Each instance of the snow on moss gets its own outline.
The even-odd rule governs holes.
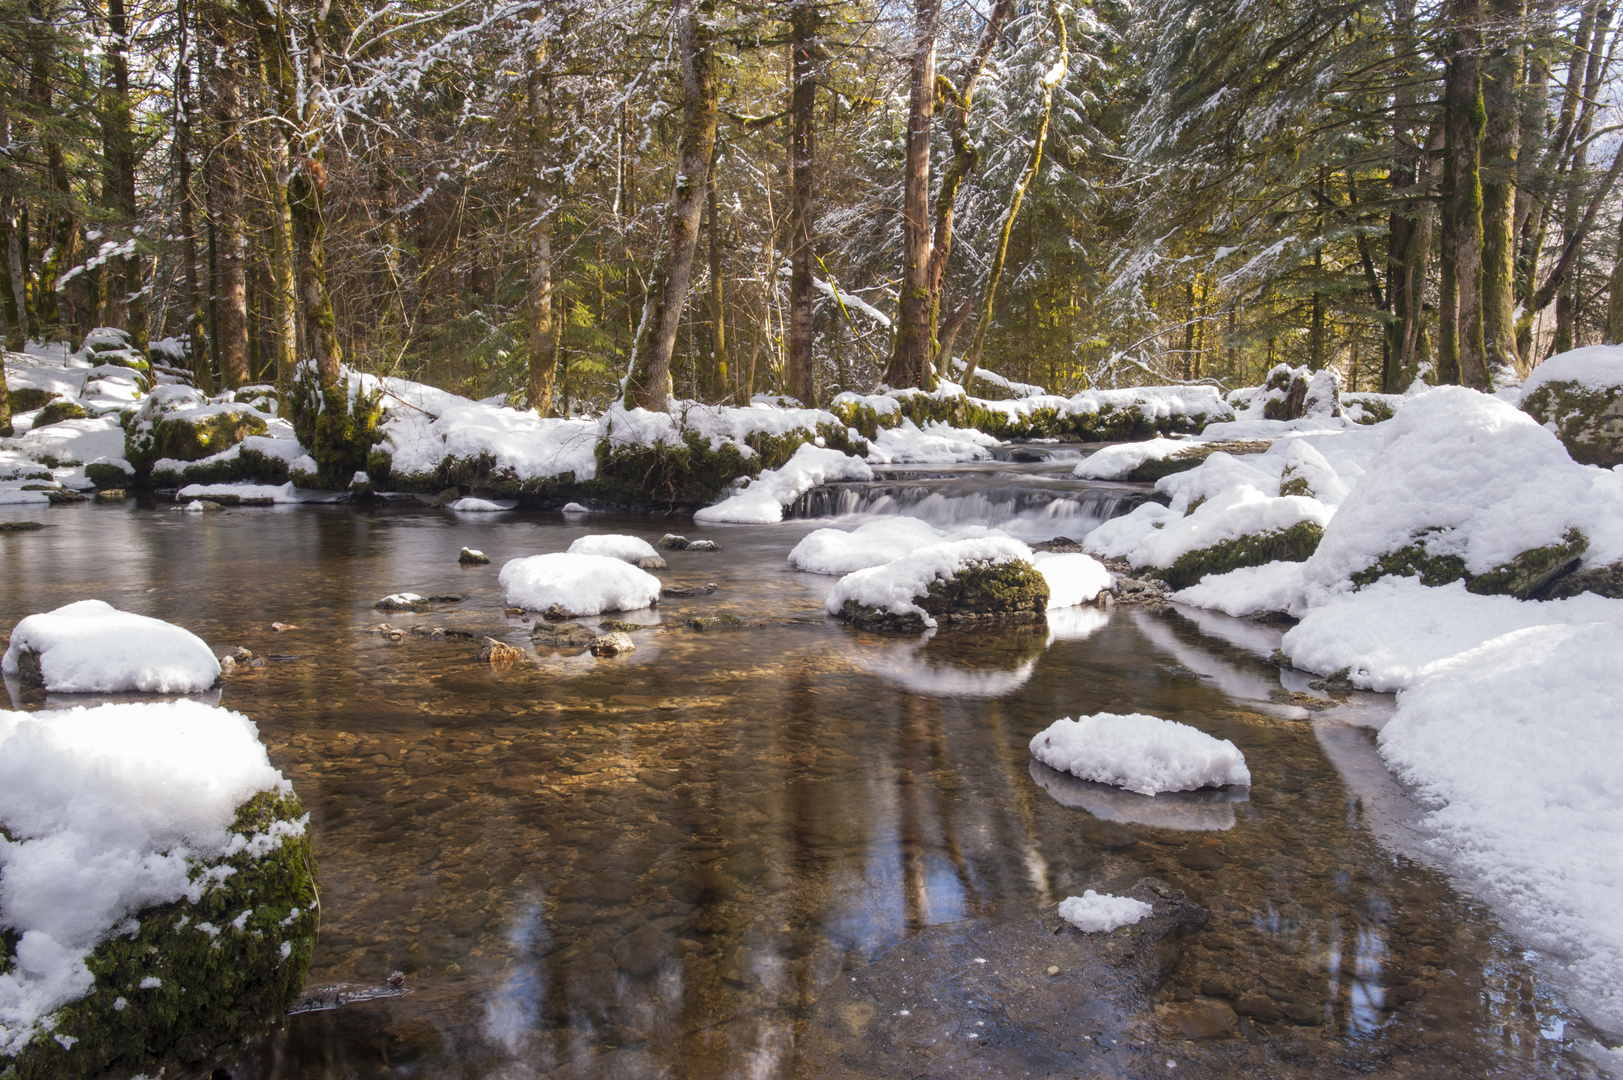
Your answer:
[[[188,701],[112,705],[33,714],[0,711],[0,926],[16,942],[14,954],[0,969],[0,1055],[14,1055],[54,1027],[52,1013],[89,993],[95,980],[85,962],[93,950],[140,910],[187,899],[194,903],[225,878],[202,871],[205,866],[242,852],[261,858],[304,826],[285,821],[249,838],[230,830],[239,808],[259,792],[289,793],[291,787],[269,762],[253,723],[242,715]]]
[[[1012,537],[987,537],[948,541],[921,548],[891,562],[850,573],[837,582],[826,597],[825,608],[831,614],[839,615],[848,602],[896,616],[916,615],[926,627],[934,627],[937,621],[917,602],[937,580],[952,581],[956,575],[977,567],[1031,562],[1031,549]]]
[[[221,666],[207,645],[188,630],[157,619],[118,610],[100,600],[84,600],[44,613],[26,617],[17,624],[0,665],[7,676],[19,676],[25,663],[36,667],[46,689],[55,692],[97,692],[144,691],[166,693],[188,693],[207,689],[217,680]]]
[[[765,470],[741,492],[695,513],[695,520],[740,523],[774,523],[782,520],[783,508],[816,486],[834,480],[869,480],[874,476],[871,467],[861,459],[803,442],[781,468]]]
[[[989,536],[1007,536],[1002,531],[978,526],[970,526],[949,532],[935,527],[917,518],[897,516],[880,518],[848,531],[836,528],[822,528],[809,533],[789,552],[788,563],[795,568],[821,574],[844,575],[862,569],[883,565],[925,547],[953,539],[974,539]]]

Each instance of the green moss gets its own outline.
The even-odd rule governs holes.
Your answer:
[[[90,464],[85,467],[86,476],[97,489],[108,489],[125,487],[131,480],[131,476],[124,469],[114,465],[104,464]]]
[[[73,400],[59,399],[50,402],[40,410],[33,423],[35,429],[67,420],[87,418],[87,414],[83,407]]]
[[[43,408],[57,397],[54,392],[40,388],[24,387],[11,389],[8,394],[10,408],[13,414],[28,412]]]
[[[970,562],[949,581],[937,578],[915,602],[942,626],[1000,622],[1034,622],[1045,620],[1049,593],[1047,582],[1031,563],[1021,560],[1004,561],[981,560]],[[900,615],[847,600],[838,616],[864,629],[899,632],[921,632],[924,628],[923,618],[915,613]]]
[[[1429,529],[1416,538],[1416,542],[1395,551],[1382,554],[1373,565],[1353,575],[1353,583],[1361,588],[1387,576],[1417,576],[1423,585],[1434,587],[1464,580],[1468,591],[1481,595],[1508,595],[1523,599],[1553,594],[1552,590],[1573,567],[1587,548],[1587,537],[1577,529],[1568,530],[1561,542],[1524,552],[1511,561],[1479,575],[1470,575],[1462,558],[1454,555],[1431,555],[1427,546],[1427,536],[1441,530]]]
[[[624,503],[709,504],[738,476],[757,477],[763,468],[763,458],[758,454],[746,460],[736,443],[726,442],[713,451],[707,438],[686,430],[682,444],[624,445],[601,439],[596,446],[597,476],[582,487],[593,497]]]
[[[382,388],[367,392],[357,392],[351,400],[343,380],[331,387],[322,387],[311,368],[304,368],[295,382],[289,401],[295,433],[300,444],[309,448],[317,466],[316,474],[300,473],[289,477],[301,486],[325,490],[347,490],[355,472],[364,470],[374,446],[381,440]]]
[[[191,872],[194,882],[216,866],[235,871],[207,890],[196,904],[183,900],[140,912],[133,932],[116,936],[98,946],[86,963],[95,980],[91,993],[55,1012],[54,1038],[37,1038],[13,1058],[0,1057],[0,1076],[10,1080],[65,1080],[107,1073],[157,1072],[169,1065],[181,1070],[205,1061],[220,1047],[256,1035],[278,1020],[298,994],[309,968],[317,926],[318,904],[309,839],[302,836],[283,837],[280,848],[256,859],[243,852],[215,864],[194,863]],[[264,791],[239,808],[232,830],[248,839],[277,823],[297,821],[302,812],[295,796]],[[6,934],[2,969],[11,964],[16,941]],[[160,981],[156,988],[140,988],[149,977]],[[217,929],[215,936],[199,928],[205,923]]]
[[[1572,458],[1582,464],[1595,464],[1609,467],[1623,462],[1623,386],[1594,388],[1571,382],[1550,382],[1537,387],[1521,404],[1521,408],[1540,423],[1552,427]]]
[[[1208,574],[1220,574],[1239,568],[1263,565],[1275,561],[1303,562],[1314,553],[1323,534],[1323,529],[1313,522],[1300,522],[1288,528],[1247,535],[1186,553],[1167,570],[1155,571],[1173,588],[1182,588],[1195,584]]]

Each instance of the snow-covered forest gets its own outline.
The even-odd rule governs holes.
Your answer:
[[[1484,388],[1495,374],[1622,331],[1614,12],[1598,0],[1582,3],[1301,4],[924,2],[906,4],[576,2],[320,3],[17,0],[0,25],[0,226],[5,232],[0,288],[7,340],[80,338],[96,325],[128,328],[137,347],[166,340],[204,388],[290,382],[299,359],[423,381],[478,399],[497,394],[555,416],[607,406],[637,357],[668,369],[678,397],[738,404],[763,391],[817,404],[842,391],[925,384],[963,362],[1060,392],[1168,380],[1254,384],[1277,362],[1338,367],[1349,390],[1402,391],[1417,375]]]

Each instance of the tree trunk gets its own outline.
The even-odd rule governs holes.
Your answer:
[[[241,105],[236,73],[240,66],[232,40],[232,24],[227,18],[214,17],[208,27],[210,41],[199,43],[214,55],[206,73],[211,108],[212,147],[207,159],[215,277],[213,297],[216,312],[218,369],[225,387],[235,389],[251,381],[247,352],[246,257],[240,175],[244,155],[241,122]],[[217,17],[225,14],[211,6]]]
[[[1449,9],[1452,23],[1451,52],[1445,86],[1447,126],[1443,196],[1445,213],[1443,242],[1446,262],[1451,268],[1454,285],[1455,333],[1446,335],[1440,373],[1447,371],[1463,385],[1486,391],[1489,381],[1483,333],[1482,282],[1482,189],[1480,173],[1480,141],[1485,121],[1480,73],[1481,0],[1454,0]]]
[[[1001,227],[998,242],[988,276],[984,301],[963,376],[963,385],[967,388],[977,369],[982,353],[986,334],[992,320],[997,289],[1005,263],[1013,224],[1027,188],[1039,171],[1050,123],[1055,87],[1068,73],[1068,37],[1063,15],[1057,3],[1050,0],[1049,10],[1057,38],[1059,54],[1056,64],[1048,70],[1043,80],[1041,115],[1026,166],[1017,182]]]
[[[1486,362],[1490,368],[1515,368],[1520,360],[1516,341],[1514,276],[1516,252],[1516,192],[1522,119],[1520,105],[1523,92],[1523,49],[1520,43],[1526,0],[1491,0],[1488,22],[1493,38],[1482,71],[1482,93],[1486,120],[1481,146],[1482,176],[1482,324]]]
[[[934,109],[936,50],[941,0],[914,0],[915,35],[910,56],[911,82],[905,152],[902,232],[903,260],[899,308],[892,359],[885,378],[892,387],[933,389],[934,375],[932,364],[930,272],[932,246],[928,205],[931,133]]]
[[[213,382],[209,362],[210,348],[205,327],[205,302],[197,272],[198,257],[195,225],[196,195],[192,181],[191,142],[192,93],[188,41],[189,20],[187,0],[176,0],[176,20],[180,35],[175,81],[175,107],[173,149],[177,173],[180,224],[188,316],[187,321],[190,361],[198,387],[206,393],[213,393]]]
[[[932,341],[939,336],[944,277],[954,238],[956,199],[963,183],[978,166],[979,152],[968,136],[968,126],[976,87],[1005,24],[1014,10],[1013,0],[995,0],[978,44],[955,91],[944,79],[937,79],[937,90],[946,93],[954,107],[951,130],[953,156],[944,173],[937,197],[934,233],[931,245],[929,280]],[[938,354],[935,365],[942,377],[951,377],[946,361]],[[939,354],[950,353],[949,343],[936,346]]]
[[[667,242],[649,289],[636,339],[624,399],[625,407],[667,412],[672,389],[670,366],[690,282],[717,124],[717,90],[713,62],[712,0],[679,0],[676,21],[683,76],[684,115],[678,154],[678,172],[673,185],[667,221]]]
[[[529,233],[530,268],[527,307],[528,381],[527,406],[544,416],[552,415],[556,361],[553,323],[551,221],[554,206],[549,169],[550,109],[548,80],[544,71],[547,59],[544,43],[532,51],[527,81],[528,142],[530,149],[530,211],[532,216]]]
[[[115,186],[115,197],[110,200],[122,218],[125,227],[133,231],[137,224],[136,185],[137,157],[131,125],[128,60],[129,24],[123,0],[107,0],[107,22],[112,46],[109,59],[112,82],[112,92],[105,118],[110,170]],[[146,288],[142,272],[144,259],[138,247],[122,259],[122,272],[119,282],[124,329],[129,333],[132,347],[146,356],[148,340],[148,310]]]
[[[1605,342],[1615,345],[1623,344],[1623,219],[1620,219],[1620,229],[1617,256],[1608,280],[1608,298]]]
[[[788,242],[791,270],[789,297],[789,393],[810,408],[817,406],[818,392],[813,354],[814,334],[814,293],[813,276],[815,216],[815,109],[817,85],[819,14],[816,0],[797,0],[790,14],[790,61],[789,65],[791,129],[790,146],[791,191]]]
[[[709,304],[711,320],[711,391],[713,399],[718,400],[727,396],[730,377],[729,341],[726,328],[723,268],[723,242],[717,191],[717,173],[719,162],[719,145],[713,153],[707,185],[709,252],[709,279],[710,283]]]
[[[36,313],[35,322],[40,340],[51,340],[60,336],[62,329],[57,285],[63,267],[75,261],[78,231],[71,211],[72,194],[62,145],[47,128],[40,132],[43,139],[48,182],[54,190],[56,205],[46,215],[44,234],[48,241],[47,250],[41,260],[35,292]],[[28,94],[39,115],[49,115],[54,108],[51,81],[54,40],[52,30],[54,13],[47,0],[28,0],[30,53]]]
[[[267,201],[270,239],[269,268],[273,332],[272,337],[276,385],[286,392],[292,385],[299,354],[298,343],[297,291],[292,213],[287,186],[291,169],[289,144],[285,129],[276,124],[269,132],[269,156],[262,169],[263,185]],[[270,85],[268,61],[262,46],[260,60],[261,80]]]

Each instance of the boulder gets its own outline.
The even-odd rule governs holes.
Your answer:
[[[1210,574],[1221,574],[1238,568],[1258,566],[1277,561],[1304,562],[1316,551],[1324,529],[1313,521],[1302,521],[1289,527],[1244,535],[1190,551],[1179,557],[1170,568],[1152,570],[1175,589],[1188,587]]]
[[[593,638],[590,644],[590,651],[597,656],[613,656],[634,651],[636,647],[629,635],[623,632],[613,631]]]
[[[1047,581],[1032,563],[1023,558],[972,557],[960,561],[949,573],[937,573],[921,590],[912,593],[911,610],[897,611],[892,605],[881,606],[857,589],[857,595],[846,595],[841,587],[859,576],[887,571],[897,563],[861,571],[843,578],[830,597],[831,613],[863,629],[918,633],[926,627],[926,616],[938,626],[1034,622],[1044,621],[1050,596]]]
[[[84,408],[78,403],[69,399],[61,398],[52,401],[40,409],[33,422],[33,428],[37,429],[67,420],[86,419],[87,414]]]
[[[1520,408],[1558,436],[1571,457],[1579,463],[1611,467],[1623,463],[1623,377],[1613,382],[1607,380],[1594,384],[1576,379],[1548,380],[1539,384],[1524,397]]]
[[[477,657],[480,662],[489,663],[507,663],[525,660],[527,655],[522,649],[502,642],[494,638],[485,638]]]

